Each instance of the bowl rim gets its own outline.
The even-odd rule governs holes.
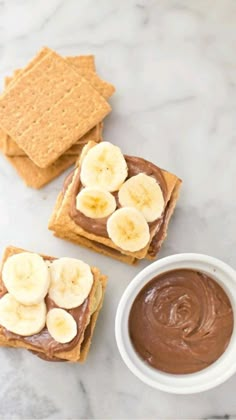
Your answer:
[[[118,349],[123,360],[132,373],[149,386],[167,392],[177,394],[191,394],[205,391],[213,388],[224,382],[236,372],[236,357],[234,362],[233,353],[236,353],[236,271],[226,263],[214,257],[197,253],[180,253],[168,256],[158,260],[147,266],[136,275],[125,290],[118,305],[115,321],[115,335]],[[211,276],[226,292],[230,300],[232,306],[234,318],[234,323],[233,332],[228,346],[222,356],[205,369],[191,374],[176,375],[159,371],[145,363],[137,354],[134,349],[130,340],[128,330],[128,316],[133,302],[138,293],[154,276],[177,268],[190,268],[205,272]],[[206,379],[208,374],[209,380]]]

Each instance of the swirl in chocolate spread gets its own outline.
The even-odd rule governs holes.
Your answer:
[[[106,226],[107,222],[107,218],[94,219],[87,217],[76,208],[76,197],[79,192],[82,188],[80,180],[80,175],[79,170],[76,179],[74,183],[73,192],[73,198],[71,207],[70,211],[70,215],[74,222],[80,226],[86,231],[94,234],[99,236],[108,237],[107,229]],[[164,197],[165,203],[167,199],[167,187],[166,182],[161,169],[156,166],[152,163],[141,158],[130,156],[124,155],[128,168],[128,175],[127,179],[140,173],[144,173],[155,178],[161,189]],[[157,229],[160,225],[162,221],[162,217],[149,224],[150,230]],[[70,173],[67,179],[66,177],[66,184],[64,184],[64,192],[71,182],[72,178]],[[117,202],[117,206],[119,207],[118,197],[117,192],[113,193],[115,197]]]
[[[90,302],[90,296],[88,296],[86,300],[79,307],[67,310],[75,320],[77,324],[77,334],[73,340],[68,343],[63,344],[56,341],[52,338],[48,331],[46,327],[41,331],[37,334],[29,336],[21,336],[4,329],[6,337],[10,340],[20,339],[33,346],[44,351],[46,354],[45,359],[50,360],[54,360],[54,356],[56,352],[65,351],[69,351],[73,349],[78,343],[81,339],[82,334],[84,333],[88,317]],[[47,312],[54,307],[58,307],[52,299],[47,295],[45,299],[47,310]],[[7,290],[2,282],[3,286],[0,295],[2,298],[7,292]],[[47,260],[52,261],[56,258],[48,257]]]
[[[185,374],[200,371],[214,362],[223,354],[229,343],[233,329],[233,313],[229,299],[223,289],[212,279],[203,273],[188,269],[180,269],[164,273],[156,277],[146,284],[135,299],[130,312],[129,321],[129,332],[131,340],[136,351],[148,364],[161,371],[174,374]]]

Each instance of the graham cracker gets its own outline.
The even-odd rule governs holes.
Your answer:
[[[80,352],[80,356],[78,361],[81,363],[85,362],[88,356],[88,355],[92,341],[93,336],[95,328],[99,314],[104,302],[105,293],[107,282],[107,277],[101,274],[100,279],[102,286],[102,297],[98,306],[96,310],[92,315],[90,319],[90,325],[89,323],[90,330],[89,334],[84,339],[81,345]]]
[[[100,142],[102,139],[102,132],[103,124],[99,123],[78,140],[75,144],[65,151],[64,155],[73,155],[78,156],[81,150],[81,145],[85,144],[90,140],[97,142]],[[8,156],[10,157],[14,157],[19,156],[27,157],[26,153],[12,140],[10,136],[6,135],[0,128],[0,139],[2,139],[3,145],[3,153]]]
[[[29,70],[33,68],[35,64],[41,61],[46,55],[50,53],[51,50],[47,47],[43,47],[43,48],[39,50],[35,57],[28,62],[26,66],[22,69],[18,69],[14,70],[13,75],[12,77],[5,77],[5,87],[7,87],[11,84],[15,83],[15,82],[21,74],[25,73]]]
[[[71,57],[66,57],[65,59],[67,63],[76,69],[79,75],[84,77],[105,99],[109,98],[115,91],[115,87],[111,84],[103,80],[96,74],[95,67],[94,56],[75,56]],[[42,59],[48,54],[53,51],[46,47],[44,47],[38,54],[35,59],[31,60],[25,68],[21,69],[16,69],[13,73],[12,77],[7,76],[5,79],[5,86],[9,86],[9,85],[17,80],[19,76],[20,76],[27,71],[31,70],[37,62],[38,62]]]
[[[87,248],[93,251],[120,261],[131,265],[135,264],[138,260],[136,258],[128,255],[125,255],[114,249],[103,245],[96,242],[87,238],[74,234],[65,230],[64,231],[60,228],[55,228],[54,232],[54,236],[58,237],[59,238],[67,240],[76,244]]]
[[[6,135],[2,129],[0,127],[0,148],[3,152],[5,145],[5,143]]]
[[[53,164],[46,168],[40,168],[36,165],[26,156],[5,156],[8,161],[12,165],[28,187],[39,189],[47,184],[57,177],[63,172],[76,162],[80,153],[84,146],[84,144],[77,144],[73,146],[63,155],[56,160]],[[100,133],[103,125],[98,125],[83,137],[86,142],[86,137],[90,137],[96,138],[97,143],[102,140]],[[4,147],[5,141],[0,137],[0,150],[4,151]]]
[[[23,180],[27,186],[37,189],[41,188],[59,176],[63,172],[76,162],[76,155],[63,155],[47,168],[40,168],[32,162],[29,158],[25,156],[21,156],[11,157],[5,156],[9,163],[14,167],[18,174]]]
[[[79,56],[67,56],[66,59],[69,64],[75,65],[78,69],[80,71],[81,75],[85,75],[89,69],[89,71],[91,71],[96,72],[95,61],[94,55],[81,55]]]
[[[111,84],[101,79],[97,74],[91,67],[91,63],[89,61],[89,66],[87,61],[84,55],[84,63],[80,56],[76,56],[78,57],[66,57],[66,61],[71,65],[76,68],[80,75],[84,77],[105,99],[107,99],[112,96],[112,95],[115,91],[115,87]]]
[[[168,205],[167,213],[162,226],[162,233],[160,237],[159,238],[158,232],[154,236],[148,250],[148,253],[146,257],[149,260],[155,260],[158,253],[164,241],[167,236],[167,233],[170,220],[174,212],[178,199],[182,182],[178,179],[177,179],[176,183],[172,192]]]
[[[76,67],[80,74],[85,77],[89,82],[89,75],[93,72],[95,72],[95,63],[93,55],[89,55],[85,56],[80,56],[66,57],[67,62],[72,65]],[[11,157],[20,156],[27,156],[25,152],[19,147],[15,141],[9,136],[0,129],[0,137],[4,137],[4,143],[3,150],[4,154]],[[66,151],[66,154],[72,155],[78,155],[80,148],[79,146],[78,150],[76,144],[78,144],[87,143],[88,139],[91,140],[97,141],[97,131],[100,127],[101,123],[100,123],[79,139],[75,145]],[[110,97],[113,91],[114,91],[114,87],[108,83],[98,78],[99,77],[95,74],[97,78],[94,78],[94,83],[90,82],[102,94],[104,93],[103,97]],[[5,77],[5,89],[9,86],[11,82],[13,82],[22,74],[23,70],[21,69],[16,69],[14,72],[12,77]],[[47,55],[51,50],[47,48],[43,48],[38,55],[38,59],[41,59]],[[35,62],[31,61],[27,66],[27,70],[30,70],[34,66]],[[86,78],[86,74],[88,74]]]
[[[47,54],[51,52],[52,50],[47,47],[43,47],[32,60],[30,60],[28,64],[22,69],[15,69],[12,76],[9,76],[5,77],[5,88],[11,83],[16,81],[16,80],[20,75],[34,67],[34,65],[47,55]],[[68,63],[76,66],[78,71],[83,75],[87,71],[96,71],[95,68],[95,64],[94,57],[93,55],[90,55],[86,56],[65,57]]]
[[[102,298],[96,310],[93,314],[91,312],[88,314],[87,321],[85,328],[77,345],[71,350],[67,350],[55,351],[55,357],[59,359],[77,362],[80,361],[80,352],[81,346],[83,342],[84,337],[84,333],[91,321],[91,331],[86,340],[82,355],[82,361],[84,361],[88,353],[91,342],[92,333],[93,333],[98,314],[102,306],[106,285],[106,277],[100,274],[100,271],[95,267],[91,268],[94,278],[94,283],[91,291],[89,296],[90,302],[90,308],[92,308],[92,303],[95,296],[96,289],[98,282],[101,282],[102,288]],[[15,334],[11,334],[11,339],[6,334],[4,328],[0,326],[0,345],[22,348],[35,352],[39,352],[44,353],[47,357],[47,353],[44,348],[40,348],[28,342],[22,337],[22,338],[17,335],[14,337]],[[7,258],[12,255],[26,251],[25,250],[11,246],[10,246],[5,249],[2,261],[2,267]],[[48,259],[50,257],[40,254],[44,259]],[[3,288],[2,277],[0,280],[0,287]]]
[[[103,119],[111,110],[109,105],[101,95],[82,77],[78,73],[72,66],[68,65],[65,60],[53,52],[49,52],[45,57],[38,62],[29,70],[21,74],[8,88],[0,99],[0,121],[2,129],[16,141],[19,147],[23,149],[33,162],[43,168],[51,164],[81,137]],[[34,101],[37,94],[37,102]]]
[[[9,157],[4,155],[8,161],[15,169],[19,175],[24,181],[27,186],[37,189],[39,189],[51,181],[62,173],[76,161],[77,157],[76,155],[74,156],[64,155],[59,158],[56,162],[49,167],[44,169],[37,167],[27,156],[21,157]],[[1,131],[0,134],[0,150],[4,153],[4,145],[5,141],[1,136]]]
[[[57,197],[56,202],[54,206],[53,211],[50,217],[48,224],[48,229],[51,230],[55,230],[56,224],[57,214],[61,207],[63,200],[64,197],[62,192],[60,192]]]
[[[103,80],[94,72],[88,70],[86,74],[84,76],[88,82],[106,99],[108,99],[114,94],[115,90],[115,86]]]
[[[133,264],[138,259],[146,258],[148,254],[150,245],[159,227],[157,227],[151,231],[150,240],[146,247],[139,251],[135,252],[131,252],[125,251],[116,246],[109,238],[97,235],[86,231],[80,226],[76,224],[70,216],[70,210],[75,188],[74,184],[75,182],[84,158],[90,149],[96,145],[94,142],[89,142],[83,149],[76,169],[73,178],[64,195],[60,194],[49,222],[49,229],[53,230],[56,235],[91,248],[96,251],[120,260]],[[167,191],[166,204],[170,201],[177,182],[181,183],[181,181],[174,175],[166,171],[161,170],[167,186]],[[166,220],[165,234],[166,236],[167,226],[174,209],[174,204],[171,205],[172,212]],[[163,234],[163,241],[164,239],[164,232]],[[128,258],[122,258],[124,257],[130,257]]]

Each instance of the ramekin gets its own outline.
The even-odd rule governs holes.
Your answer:
[[[208,390],[217,386],[225,381],[236,372],[236,271],[228,265],[218,259],[205,255],[190,253],[178,254],[163,258],[153,263],[140,272],[131,282],[126,289],[119,303],[116,315],[115,328],[116,341],[120,353],[123,360],[132,373],[149,386],[166,392],[178,394],[192,394]],[[224,289],[230,300],[233,309],[234,323],[233,332],[228,347],[220,358],[210,366],[196,373],[179,375],[164,373],[153,368],[143,361],[134,350],[129,336],[128,325],[129,313],[135,298],[144,285],[156,276],[164,272],[181,268],[186,268],[198,270],[207,274],[211,277]]]

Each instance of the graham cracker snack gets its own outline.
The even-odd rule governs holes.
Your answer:
[[[31,68],[25,68],[9,86],[0,98],[0,120],[1,128],[9,135],[37,166],[44,168],[56,161],[60,156],[80,138],[102,120],[111,110],[109,104],[85,78],[81,76],[75,67],[69,64],[61,57],[50,49],[43,58],[39,54]]]
[[[105,276],[101,274],[98,268],[92,267],[80,260],[68,258],[57,258],[41,255],[10,246],[5,250],[2,263],[0,281],[0,345],[4,346],[24,348],[32,352],[43,359],[51,361],[60,360],[75,362],[83,362],[88,354],[94,329],[99,312],[102,306],[107,280]]]
[[[181,184],[181,180],[176,176],[141,158],[130,156],[124,156],[118,147],[106,142],[98,144],[90,141],[83,149],[79,160],[73,173],[66,179],[63,190],[59,195],[49,223],[49,229],[53,230],[56,236],[81,244],[101,253],[128,263],[133,264],[143,258],[151,259],[155,258],[167,234],[168,225],[177,201]]]

